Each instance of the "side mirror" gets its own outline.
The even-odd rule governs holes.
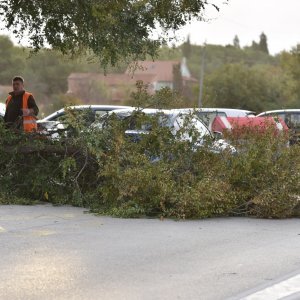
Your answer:
[[[216,140],[221,139],[223,139],[223,133],[219,131],[214,131],[213,133],[214,137]]]

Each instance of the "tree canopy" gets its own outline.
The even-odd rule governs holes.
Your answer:
[[[21,39],[26,35],[32,47],[37,51],[45,46],[49,46],[64,53],[76,54],[90,50],[98,57],[102,66],[114,65],[120,61],[126,59],[135,60],[144,58],[148,55],[154,57],[158,48],[170,38],[169,32],[178,30],[194,18],[201,19],[207,6],[213,6],[218,9],[215,5],[206,0],[160,0],[138,0],[126,1],[109,0],[103,1],[95,0],[75,1],[71,0],[31,1],[7,0],[0,3],[0,16],[6,27]],[[156,34],[158,29],[161,34]]]

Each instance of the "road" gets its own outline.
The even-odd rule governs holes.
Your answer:
[[[272,285],[285,276],[300,274],[300,219],[276,220],[262,220],[246,218],[224,218],[190,221],[181,221],[149,219],[121,219],[97,216],[87,213],[83,209],[65,206],[55,207],[47,205],[35,206],[0,206],[0,299],[11,300],[22,299],[99,299],[103,300],[128,299],[202,299],[207,300],[230,299],[238,299]]]

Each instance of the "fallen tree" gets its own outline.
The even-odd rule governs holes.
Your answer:
[[[97,126],[87,127],[78,119],[71,119],[72,135],[63,134],[57,139],[43,139],[23,134],[15,134],[0,125],[0,203],[28,203],[38,201],[48,201],[54,204],[68,204],[86,207],[97,213],[126,217],[152,216],[182,218],[199,218],[219,216],[252,216],[272,218],[290,217],[299,214],[300,176],[300,145],[287,146],[286,137],[272,134],[268,132],[243,136],[243,141],[238,140],[233,136],[228,138],[239,151],[237,155],[225,151],[217,154],[210,151],[209,145],[195,149],[193,143],[176,140],[167,128],[156,125],[155,119],[145,119],[141,112],[138,120],[152,125],[149,134],[142,135],[138,142],[133,142],[125,133],[130,118],[125,121],[112,117],[108,126]]]

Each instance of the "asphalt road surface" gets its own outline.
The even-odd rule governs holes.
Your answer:
[[[276,220],[261,220],[245,218],[225,218],[194,221],[181,221],[149,219],[119,219],[92,215],[84,212],[84,209],[69,207],[53,207],[49,205],[37,206],[0,206],[0,300],[21,299],[99,299],[103,300],[144,299],[202,299],[206,300],[233,299],[267,300],[272,299],[300,299],[300,236],[300,219]]]

